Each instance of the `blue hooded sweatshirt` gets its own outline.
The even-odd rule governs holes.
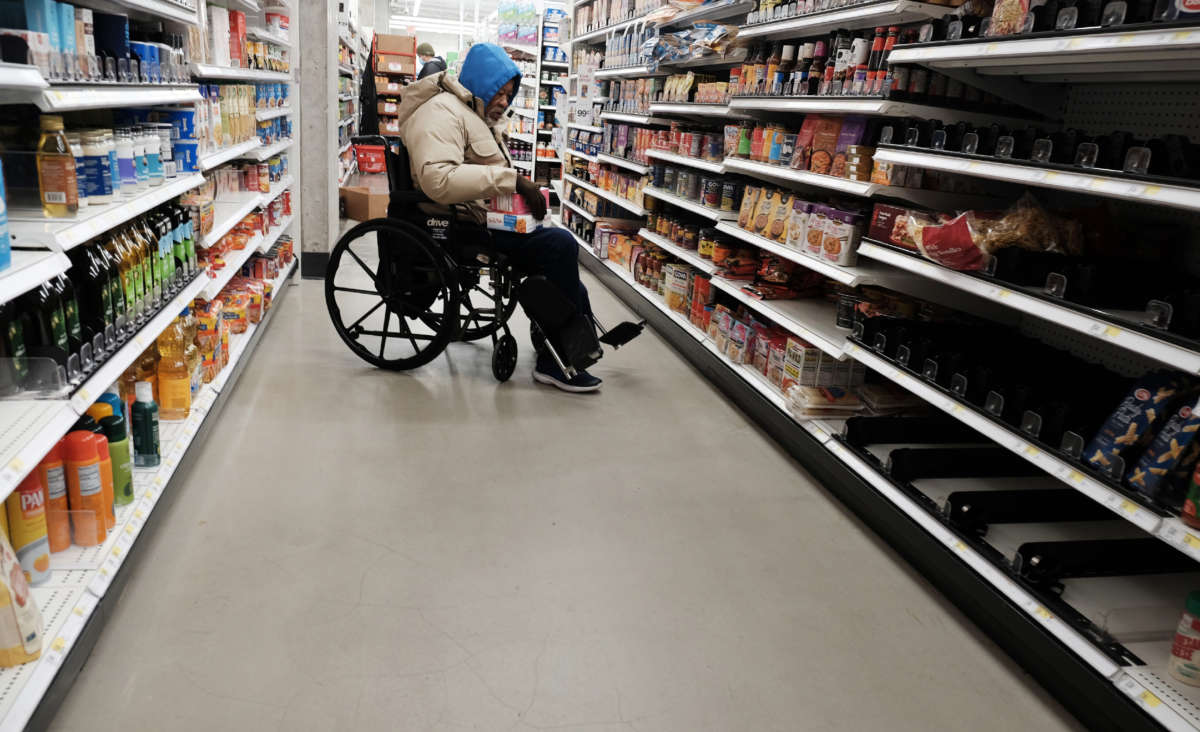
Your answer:
[[[503,86],[515,77],[523,76],[516,64],[499,45],[488,43],[478,43],[471,46],[465,58],[458,76],[458,81],[486,106]],[[516,85],[508,101],[510,105],[516,92]]]

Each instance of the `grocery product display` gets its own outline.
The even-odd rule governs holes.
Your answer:
[[[359,91],[364,73],[374,73],[381,134],[395,134],[396,114],[401,87],[411,79],[414,72],[409,66],[407,56],[389,59],[381,51],[377,56],[376,70],[366,69],[369,51],[364,34],[347,18],[339,18],[336,79],[337,87],[337,138],[339,186],[345,184],[358,169],[357,157],[350,140],[358,134],[361,117]],[[399,72],[403,68],[403,74],[393,75],[392,66]],[[384,48],[400,51],[385,42]]]
[[[560,2],[553,0],[541,12],[533,2],[501,3],[497,40],[509,53],[522,72],[522,81],[513,100],[513,109],[508,122],[509,152],[515,166],[526,176],[544,186],[561,177],[562,158],[560,153],[564,132],[561,117],[567,101],[567,56],[563,40],[568,17]]]
[[[2,556],[9,611],[2,615],[7,641],[1,655],[0,727],[24,728],[52,683],[69,685],[75,673],[55,675],[100,603],[198,428],[248,349],[297,262],[293,241],[293,185],[298,175],[292,112],[300,107],[292,81],[290,8],[275,0],[227,8],[205,3],[190,7],[161,3],[51,3],[17,2],[0,19],[0,89],[0,347],[0,459],[5,502]]]
[[[1001,636],[1030,622],[1037,631],[1007,649],[1076,714],[1121,716],[1120,728],[1198,729],[1194,620],[1200,556],[1200,443],[1195,442],[1200,350],[1195,320],[1197,174],[1194,129],[1175,123],[1177,104],[1200,96],[1190,80],[1143,73],[1138,55],[1152,44],[1177,70],[1200,68],[1176,45],[1197,39],[1194,15],[1174,4],[1129,6],[968,0],[949,3],[706,3],[683,7],[583,2],[574,9],[570,90],[573,94],[558,221],[581,242],[582,262],[754,415],[803,463],[844,486],[834,491],[940,584],[1010,612],[971,615]],[[1028,649],[1055,648],[1094,694],[1078,695]],[[1133,607],[1154,608],[1155,617],[1125,615]],[[883,515],[906,517],[899,528]]]

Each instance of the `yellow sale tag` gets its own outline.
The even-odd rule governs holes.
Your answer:
[[[111,553],[115,557],[121,556],[122,552],[119,546],[114,546]]]
[[[1024,450],[1025,454],[1029,457],[1035,457],[1040,454],[1040,450],[1032,445],[1027,445]]]
[[[1054,617],[1052,613],[1042,606],[1038,606],[1035,611],[1035,615],[1044,619],[1048,620]]]
[[[1002,289],[998,291],[998,298],[1003,299],[1009,297],[1012,293],[1006,289]]]
[[[1161,186],[1151,185],[1146,188],[1143,195],[1152,196],[1159,194],[1162,190]]]
[[[1103,332],[1104,336],[1111,338],[1117,337],[1121,332],[1121,330],[1115,327],[1110,325],[1105,328]]]
[[[85,401],[91,401],[90,392],[85,388],[80,389],[78,393],[81,399]]]
[[[1130,514],[1133,514],[1137,512],[1138,508],[1135,504],[1127,500],[1123,500],[1120,507],[1122,510]]]
[[[22,460],[18,457],[14,457],[10,462],[9,467],[11,470],[19,472],[23,470],[24,464]]]
[[[965,544],[961,541],[957,541],[954,546],[954,549],[959,552],[965,552],[967,548]]]
[[[65,639],[59,636],[54,641],[51,646],[52,650],[61,652],[66,646]]]
[[[1184,540],[1186,545],[1192,548],[1196,549],[1200,549],[1200,538],[1198,538],[1194,535],[1190,533],[1187,533]]]
[[[1156,707],[1162,703],[1158,696],[1147,690],[1140,695],[1140,699],[1149,707],[1152,708]]]
[[[1082,483],[1084,478],[1083,474],[1077,471],[1072,470],[1069,476],[1069,480],[1076,483]]]

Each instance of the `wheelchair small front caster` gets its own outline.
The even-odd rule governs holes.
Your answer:
[[[515,338],[509,334],[505,334],[496,341],[492,358],[492,373],[499,382],[505,382],[511,377],[515,370],[517,362],[517,344]]]

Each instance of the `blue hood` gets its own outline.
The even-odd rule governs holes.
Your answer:
[[[486,105],[504,85],[514,78],[522,75],[516,64],[500,46],[489,43],[478,43],[471,46],[465,58],[458,76],[458,82]],[[509,103],[515,95],[515,91],[510,97]]]

